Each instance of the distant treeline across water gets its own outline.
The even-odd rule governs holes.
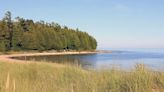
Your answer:
[[[91,36],[88,33],[84,32],[78,30],[80,29],[73,29],[69,28],[66,26],[63,27],[56,23],[52,22],[53,23],[48,23],[43,21],[35,22],[34,21],[30,19],[26,19],[18,17],[16,17],[13,21],[11,17],[11,12],[7,11],[3,19],[0,20],[0,51],[19,50],[37,50],[41,51],[48,50],[95,50],[97,46],[97,42],[95,38]]]

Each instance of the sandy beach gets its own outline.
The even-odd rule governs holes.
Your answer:
[[[5,55],[0,55],[0,59],[1,61],[16,62],[22,62],[23,63],[28,61],[25,60],[19,60],[11,58],[14,57],[29,56],[39,56],[54,55],[62,55],[77,54],[90,54],[103,53],[103,51],[86,51],[76,52],[73,51],[69,52],[50,52],[36,53],[21,53],[17,54]]]

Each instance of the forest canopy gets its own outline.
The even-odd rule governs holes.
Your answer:
[[[0,21],[0,51],[21,50],[36,50],[40,51],[51,50],[95,50],[97,46],[97,42],[95,38],[89,35],[88,33],[80,31],[79,29],[73,29],[69,28],[66,26],[61,26],[58,24],[54,22],[50,23],[43,21],[34,22],[34,21],[30,19],[25,19],[20,17],[16,17],[13,21],[12,19],[10,10],[5,13],[4,19],[3,17]]]

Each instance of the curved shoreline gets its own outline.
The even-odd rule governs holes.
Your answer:
[[[86,51],[77,52],[71,51],[73,52],[50,52],[36,53],[24,53],[18,54],[4,55],[0,55],[0,60],[3,61],[17,62],[21,62],[22,63],[27,62],[27,60],[21,60],[15,59],[12,57],[17,57],[26,56],[24,57],[29,56],[39,56],[54,55],[69,55],[84,54],[92,54],[103,53],[107,53],[108,52],[108,53],[112,51]]]

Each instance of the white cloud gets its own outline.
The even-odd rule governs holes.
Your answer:
[[[129,11],[130,9],[127,5],[121,4],[115,4],[114,6],[113,4],[113,9],[114,11],[125,12]]]

